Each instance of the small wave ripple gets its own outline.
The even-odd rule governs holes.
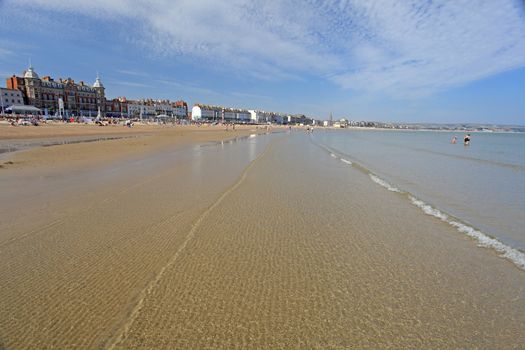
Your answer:
[[[372,181],[393,192],[406,194],[410,200],[412,204],[418,207],[426,214],[437,218],[455,228],[461,233],[465,234],[477,241],[478,246],[495,250],[502,257],[510,261],[519,268],[525,270],[525,253],[506,245],[498,240],[458,220],[436,208],[435,208],[407,192],[401,190],[376,175],[370,173],[369,176]]]
[[[485,248],[492,249],[497,252],[500,256],[508,260],[520,269],[525,270],[525,253],[509,246],[483,232],[472,227],[449,215],[417,198],[413,195],[396,187],[380,177],[373,173],[368,169],[357,163],[356,169],[360,170],[368,174],[371,180],[389,191],[406,195],[413,205],[417,206],[426,214],[434,217],[442,221],[447,223],[458,231],[477,241],[477,246]],[[338,159],[349,164],[353,164],[352,162],[342,157],[338,157],[330,147],[315,142],[313,143],[322,148],[329,153],[331,157]]]
[[[394,192],[401,193],[401,190],[391,185],[391,184],[375,175],[371,173],[370,172],[369,176],[374,182],[387,189],[390,191]]]
[[[474,239],[478,242],[478,246],[493,249],[499,253],[503,257],[511,261],[518,267],[525,270],[525,254],[522,252],[508,246],[496,239],[491,237],[484,233],[454,219],[448,215],[409,194],[409,198],[413,204],[420,208],[425,214],[436,217],[454,227],[460,232]]]

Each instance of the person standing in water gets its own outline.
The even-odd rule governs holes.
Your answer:
[[[470,134],[466,134],[464,138],[464,144],[465,146],[469,146],[470,144],[470,139],[471,141]]]
[[[452,140],[451,138],[451,143],[454,144],[458,143],[457,142],[457,137],[455,136],[453,136]]]

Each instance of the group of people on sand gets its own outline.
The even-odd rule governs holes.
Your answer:
[[[235,131],[235,123],[225,123],[225,128],[226,126],[225,130],[228,131],[229,131],[230,125],[233,131],[234,129]]]
[[[10,119],[12,120],[8,123],[12,126],[29,125],[35,126],[39,126],[42,122],[45,122],[45,120],[41,120],[41,118],[33,116],[29,119],[29,120],[18,117],[15,119]]]
[[[465,146],[469,146],[470,144],[471,138],[470,134],[466,134],[464,137],[463,141]],[[457,137],[455,136],[453,136],[452,140],[451,138],[451,143],[454,144],[458,143],[457,142]]]

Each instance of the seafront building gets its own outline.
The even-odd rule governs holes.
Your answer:
[[[22,93],[20,90],[15,90],[11,89],[3,88],[0,87],[0,110],[3,112],[8,108],[15,105],[24,105],[24,101]]]
[[[252,116],[249,110],[229,107],[218,106],[201,104],[195,104],[192,109],[192,121],[215,122],[226,122],[249,123],[252,121]]]
[[[257,110],[249,110],[251,117],[252,122],[256,123],[261,124],[273,123],[282,124],[283,121],[285,117],[286,116],[280,113]]]
[[[188,115],[188,110],[187,103],[181,100],[173,102],[168,100],[140,99],[142,100],[128,101],[127,105],[129,117],[142,119],[143,118],[149,118],[161,116],[177,119],[186,119]]]
[[[91,86],[81,81],[77,83],[71,78],[55,80],[49,76],[40,77],[31,65],[24,71],[22,76],[13,75],[6,80],[7,89],[21,91],[25,104],[45,110],[51,115],[63,110],[66,115],[78,115],[97,114],[98,110],[105,112],[105,89],[97,75],[95,83]]]
[[[31,64],[20,76],[14,75],[6,79],[7,89],[2,88],[0,92],[2,112],[28,111],[32,114],[41,113],[49,117],[97,116],[151,120],[152,119],[185,119],[189,116],[187,102],[180,100],[174,102],[169,100],[149,99],[130,100],[125,97],[119,97],[111,99],[106,99],[105,88],[98,74],[93,84],[89,85],[82,81],[76,82],[70,78],[64,79],[60,78],[56,80],[49,76],[40,77]],[[191,111],[191,120],[199,122],[225,122],[232,123],[307,125],[314,124],[314,120],[303,115],[292,115],[268,111],[201,104],[195,104]]]
[[[82,81],[76,82],[70,78],[56,80],[49,76],[40,77],[31,65],[20,76],[14,75],[6,79],[7,89],[2,88],[1,99],[2,113],[13,105],[23,105],[34,106],[35,111],[41,110],[43,114],[50,116],[57,115],[61,117],[76,116],[97,116],[135,118],[143,117],[148,118],[163,115],[174,118],[187,118],[188,112],[187,102],[181,101],[145,99],[135,101],[122,97],[107,99],[105,93],[105,88],[98,74],[92,86]]]
[[[222,108],[218,106],[205,105],[201,104],[197,104],[192,107],[191,119],[194,121],[217,121],[221,120],[222,114]]]
[[[203,104],[195,104],[192,109],[192,120],[202,122],[228,122],[241,123],[264,124],[299,125],[310,125],[314,124],[314,120],[305,116],[300,114],[294,115],[290,115],[281,113],[258,110],[251,110]]]

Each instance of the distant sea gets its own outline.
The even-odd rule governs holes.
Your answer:
[[[458,231],[475,239],[479,245],[492,248],[525,270],[525,133],[491,133],[485,132],[471,133],[471,146],[463,146],[463,134],[458,132],[357,130],[328,130],[316,129],[311,140],[343,161],[350,162],[369,174],[371,180],[391,191],[406,195],[407,199],[426,213],[455,227]],[[450,142],[453,136],[458,137],[457,145]]]

